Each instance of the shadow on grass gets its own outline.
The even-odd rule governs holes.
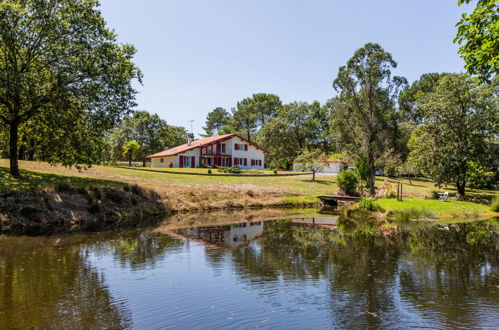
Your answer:
[[[0,167],[0,192],[14,190],[25,190],[51,188],[57,189],[55,188],[62,186],[69,186],[73,188],[100,187],[118,188],[123,187],[125,183],[114,181],[81,177],[75,176],[69,176],[52,174],[29,171],[21,169],[20,172],[21,175],[18,179],[9,174],[9,167]]]

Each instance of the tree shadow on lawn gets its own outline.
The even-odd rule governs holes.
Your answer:
[[[316,183],[324,185],[331,185],[335,182],[331,180],[317,180],[313,181],[310,179],[306,179],[304,180],[300,180],[303,182],[312,183]]]
[[[21,176],[18,179],[9,174],[9,167],[0,167],[0,192],[16,190],[25,190],[51,188],[57,189],[59,187],[81,188],[82,187],[109,187],[118,188],[124,186],[126,183],[114,181],[81,177],[75,176],[69,176],[52,174],[29,171],[21,169],[20,172]]]

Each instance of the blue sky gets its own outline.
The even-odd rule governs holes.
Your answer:
[[[322,103],[335,95],[331,85],[340,67],[366,42],[378,42],[390,53],[399,64],[395,73],[406,77],[412,82],[425,72],[462,72],[464,64],[457,54],[458,47],[453,42],[456,31],[455,25],[463,11],[472,8],[459,8],[456,0],[383,0],[379,1],[295,0],[101,0],[101,9],[108,25],[116,31],[121,42],[134,44],[138,51],[135,60],[144,73],[143,86],[138,86],[138,109],[157,113],[169,123],[190,128],[189,120],[194,120],[194,133],[201,134],[207,113],[219,105],[227,109],[235,106],[237,101],[258,92],[275,93],[285,102],[318,100]]]

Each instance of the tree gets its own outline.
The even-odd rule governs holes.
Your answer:
[[[264,148],[269,151],[268,162],[272,167],[280,167],[289,168],[292,164],[295,158],[306,149],[320,149],[323,153],[327,153],[331,150],[327,135],[329,118],[327,111],[316,101],[310,104],[303,102],[295,102],[282,106],[274,117],[270,118],[261,129],[258,135],[258,143]]]
[[[422,116],[421,112],[418,106],[417,100],[421,95],[434,93],[438,82],[446,73],[424,73],[419,79],[415,81],[401,92],[398,100],[402,118],[407,121],[417,125],[421,124]]]
[[[391,69],[396,68],[397,64],[389,53],[385,52],[379,44],[369,43],[356,51],[353,57],[348,61],[346,66],[340,67],[337,78],[333,81],[333,86],[340,94],[330,102],[333,130],[339,145],[342,149],[352,154],[366,158],[370,168],[370,174],[368,180],[368,184],[371,196],[375,194],[375,175],[376,163],[385,155],[394,151],[398,137],[398,118],[396,108],[396,102],[400,88],[406,85],[406,78],[391,76]]]
[[[111,159],[116,160],[122,155],[122,147],[125,142],[133,140],[139,144],[140,148],[137,157],[142,160],[144,167],[146,162],[146,156],[167,149],[183,144],[187,139],[187,133],[184,128],[171,126],[164,120],[160,118],[157,114],[151,114],[145,111],[135,111],[132,115],[124,118],[120,125],[113,130],[109,137],[109,143],[111,151]]]
[[[479,82],[489,82],[493,76],[498,74],[499,70],[499,2],[496,0],[478,0],[477,6],[471,14],[464,13],[461,20],[457,23],[458,31],[454,42],[460,45],[459,53],[465,62],[465,66],[469,74],[476,77]],[[465,4],[469,4],[472,0],[458,0],[459,7]]]
[[[320,151],[316,150],[314,151],[306,150],[296,158],[297,167],[299,170],[312,172],[312,181],[315,181],[315,174],[320,171],[324,169],[329,164],[329,160],[327,156]]]
[[[132,159],[137,157],[138,154],[140,150],[140,145],[135,141],[127,141],[123,146],[123,157],[125,157],[129,162],[129,166],[131,166]]]
[[[10,168],[11,175],[19,176],[18,158],[19,136],[30,134],[37,140],[36,146],[43,157],[52,163],[71,165],[79,162],[92,163],[98,159],[103,133],[112,127],[121,116],[135,106],[134,97],[136,93],[131,84],[132,79],[141,80],[141,72],[131,61],[136,50],[131,46],[118,44],[115,34],[107,28],[101,13],[96,9],[99,4],[96,0],[83,1],[77,0],[5,0],[0,3],[0,121],[8,128]]]
[[[206,121],[206,126],[202,128],[206,131],[205,137],[212,136],[215,134],[220,135],[224,127],[229,124],[231,120],[231,116],[229,112],[225,109],[221,107],[217,107],[212,111],[208,113]]]
[[[464,195],[469,173],[468,169],[471,161],[479,163],[489,156],[491,149],[497,152],[497,148],[490,147],[495,141],[495,137],[499,132],[499,115],[497,97],[497,85],[474,86],[468,77],[462,74],[450,74],[440,78],[435,92],[422,96],[418,102],[424,116],[424,124],[413,131],[409,146],[411,150],[410,159],[421,170],[423,175],[433,179],[439,183],[455,183],[459,194]],[[495,154],[491,157],[497,159],[499,155]]]
[[[276,95],[272,94],[258,93],[260,94],[253,94],[253,97],[246,98],[237,103],[237,108],[233,113],[233,127],[236,131],[242,133],[250,142],[252,136],[264,125],[268,119],[275,116],[282,105],[280,98]]]

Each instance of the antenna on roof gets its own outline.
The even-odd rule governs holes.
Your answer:
[[[189,120],[191,121],[187,121],[190,123],[191,127],[191,132],[192,136],[194,136],[193,129],[193,124],[194,120]]]

